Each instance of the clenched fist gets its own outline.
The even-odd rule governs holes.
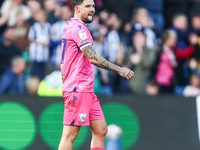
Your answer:
[[[123,77],[124,77],[128,80],[132,78],[134,76],[134,72],[127,68],[121,68],[118,74]]]

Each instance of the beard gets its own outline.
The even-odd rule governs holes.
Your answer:
[[[82,16],[82,21],[87,24],[87,23],[91,23],[93,21],[94,17],[94,14],[93,16],[88,16],[84,18]],[[91,19],[90,20],[90,18],[91,18]]]

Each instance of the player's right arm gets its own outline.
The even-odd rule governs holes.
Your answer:
[[[91,63],[101,68],[108,70],[113,71],[117,73],[123,77],[124,77],[129,80],[131,78],[134,76],[134,72],[127,68],[123,68],[116,65],[112,63],[111,63],[99,55],[97,54],[96,53],[92,45],[88,45],[90,46],[87,46],[80,50],[83,52],[83,53],[88,59]]]

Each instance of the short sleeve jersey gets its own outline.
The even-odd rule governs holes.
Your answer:
[[[62,74],[63,86],[62,91],[72,91],[76,90],[78,92],[93,92],[94,70],[93,64],[91,64],[86,56],[82,53],[81,49],[89,45],[93,45],[93,40],[91,35],[87,27],[83,22],[78,19],[74,18],[72,18],[67,24],[63,32],[62,36],[61,57],[61,70]]]

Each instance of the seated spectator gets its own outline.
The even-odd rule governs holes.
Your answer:
[[[159,84],[158,86],[157,82],[153,79],[151,80],[146,84],[145,91],[147,95],[151,96],[155,96],[159,94]]]
[[[10,13],[9,15],[8,22],[8,26],[14,26],[16,23],[16,17],[18,10],[21,10],[23,15],[24,20],[28,20],[31,16],[31,12],[27,6],[23,4],[23,0],[14,0],[13,2],[15,3],[15,7],[12,8]],[[5,0],[2,5],[1,10],[1,14],[3,14],[7,13],[10,8],[12,5],[12,0]]]
[[[200,95],[200,80],[197,76],[193,74],[192,76],[191,74],[190,80],[190,84],[186,86],[183,92],[183,96],[188,97],[195,97],[199,95]]]
[[[173,81],[175,79],[175,75],[174,70],[173,68],[177,66],[177,61],[176,63],[175,55],[173,49],[174,48],[176,43],[177,37],[176,33],[172,30],[165,30],[162,36],[162,43],[163,41],[162,48],[162,52],[160,57],[160,61],[158,66],[158,70],[156,76],[156,81],[160,86],[160,92],[163,93],[172,93],[174,92],[174,88]]]
[[[46,23],[47,17],[47,15],[45,11],[43,10],[39,10],[36,15],[37,21],[30,27],[29,36],[28,35],[30,43],[29,50],[30,60],[33,62],[32,67],[32,75],[40,78],[41,81],[45,76],[46,72],[46,64],[48,60],[49,56],[49,48],[50,38],[49,40],[50,34],[50,29],[51,25],[47,22]]]
[[[135,76],[134,74],[134,78],[130,79],[128,82],[133,92],[140,94],[143,94],[145,91],[145,85],[150,75],[150,71],[152,66],[154,63],[157,52],[157,47],[152,48],[150,49],[146,47],[146,37],[143,32],[137,31],[133,37],[132,38],[133,46],[125,55],[124,61],[124,65],[131,69],[132,70],[134,70]]]
[[[27,79],[26,87],[29,94],[37,94],[38,96],[53,97],[62,97],[62,86],[61,71],[60,71],[56,70],[58,71],[53,71],[52,73],[48,75],[40,82],[40,79],[36,77],[31,77]]]
[[[144,33],[146,36],[146,47],[148,48],[152,48],[157,45],[157,41],[156,36],[152,29],[154,25],[152,24],[154,24],[153,20],[149,17],[148,11],[144,8],[136,8],[133,13],[133,17],[132,20],[133,24],[131,34],[131,36],[135,34],[135,32],[140,31],[144,32]]]
[[[4,71],[5,72],[8,68],[12,67],[11,66],[10,61],[11,63],[11,58],[16,55],[21,56],[21,49],[14,44],[14,41],[15,37],[13,28],[8,27],[8,29],[7,27],[3,34],[4,39],[3,43],[0,44],[0,77]]]
[[[11,69],[9,69],[5,72],[3,74],[0,81],[0,94],[24,94],[26,93],[26,89],[25,85],[26,79],[25,75],[23,73],[25,69],[25,63],[24,59],[20,56],[16,56],[12,58],[11,63]]]

